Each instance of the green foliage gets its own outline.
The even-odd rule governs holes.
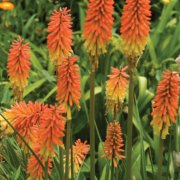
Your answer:
[[[12,40],[20,34],[31,45],[31,69],[29,83],[24,92],[23,96],[25,101],[38,101],[48,103],[56,104],[56,79],[54,76],[54,71],[48,55],[48,51],[46,45],[47,25],[49,21],[49,16],[53,9],[66,6],[72,9],[71,10],[74,24],[73,29],[74,33],[73,46],[74,53],[78,56],[78,64],[80,67],[82,96],[81,103],[81,110],[78,112],[73,110],[73,118],[72,122],[73,140],[79,138],[89,141],[89,129],[88,120],[89,99],[90,95],[89,88],[89,63],[88,56],[83,46],[83,40],[81,35],[87,6],[87,0],[72,1],[38,0],[31,1],[27,0],[13,0],[16,7],[13,11],[0,11],[0,105],[4,108],[10,107],[12,103],[12,91],[8,81],[6,65],[9,47]],[[159,146],[150,124],[151,118],[151,103],[155,93],[157,83],[165,69],[170,68],[177,71],[178,68],[175,60],[180,51],[180,2],[177,0],[172,0],[167,6],[163,6],[160,1],[152,1],[152,19],[151,32],[146,49],[138,65],[138,74],[136,78],[135,97],[135,103],[133,119],[133,123],[134,127],[133,132],[132,173],[136,180],[155,179],[157,170],[158,150]],[[120,16],[122,12],[122,6],[124,1],[116,1],[114,15],[115,21],[113,31],[113,36],[110,43],[107,48],[107,53],[100,57],[99,66],[95,81],[95,95],[96,101],[95,105],[96,113],[96,150],[97,154],[96,159],[96,167],[97,179],[106,180],[110,179],[110,162],[106,159],[100,158],[103,153],[102,144],[105,139],[107,122],[108,118],[105,112],[105,82],[112,66],[116,67],[127,64],[121,53],[121,40],[119,36],[119,30]],[[24,157],[14,137],[2,137],[0,148],[0,157],[2,154],[3,159],[0,165],[0,179],[19,180],[23,180],[27,179],[26,169],[27,163],[27,157]],[[173,152],[180,152],[180,111],[177,119],[177,123],[170,129],[170,136],[165,140],[163,175],[163,179],[180,178],[179,169],[176,165],[176,160],[173,155]],[[76,179],[82,180],[89,178],[90,164],[87,157]],[[124,107],[122,114],[118,116],[121,123],[123,133],[123,137],[126,143],[126,138],[127,114]],[[126,160],[119,162],[116,174],[117,179],[124,179],[126,170]],[[58,163],[59,159],[55,158],[53,172],[51,176],[54,179],[60,179]]]

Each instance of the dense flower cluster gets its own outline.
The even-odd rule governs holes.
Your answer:
[[[123,9],[123,13],[122,15],[120,33],[121,33],[121,37],[123,41],[123,48],[124,54],[128,59],[132,59],[136,58],[141,55],[144,48],[146,44],[150,29],[150,18],[151,14],[150,7],[150,0],[126,0],[126,3]]]
[[[30,48],[29,45],[24,43],[24,39],[23,39],[20,37],[18,37],[18,39],[13,41],[11,47],[9,51],[8,62],[7,66],[9,79],[13,90],[16,98],[18,101],[21,100],[24,88],[28,83],[29,72],[30,66],[30,56],[29,52]]]
[[[113,160],[113,163],[114,167],[117,167],[117,159],[121,160],[122,159],[126,157],[123,154],[122,156],[122,152],[124,152],[123,146],[124,146],[122,137],[122,133],[121,128],[119,122],[115,121],[108,123],[106,139],[104,145],[104,150],[105,154],[101,157],[105,157],[109,159],[109,160]]]
[[[172,70],[168,70],[163,73],[162,79],[159,83],[157,88],[156,95],[153,101],[154,101],[153,107],[153,111],[152,113],[153,119],[151,123],[152,126],[154,127],[156,134],[160,134],[162,139],[165,139],[169,129],[170,123],[170,122],[175,123],[176,121],[175,117],[177,116],[178,105],[179,87],[179,81],[180,79],[178,73],[174,72],[170,71]]]
[[[106,46],[110,39],[112,34],[111,32],[113,24],[113,5],[114,1],[112,0],[90,0],[89,4],[88,5],[87,15],[85,21],[83,35],[85,39],[85,47],[90,55],[92,58],[93,56],[93,63],[97,69],[98,63],[98,59],[97,61],[98,56],[105,53],[106,51]]]
[[[113,114],[114,116],[115,111],[118,112],[119,112],[120,109],[124,100],[126,92],[128,85],[128,74],[124,71],[126,71],[128,67],[127,66],[125,67],[121,67],[118,69],[111,67],[112,73],[113,74],[108,75],[109,79],[109,80],[106,81],[106,107],[107,111]]]
[[[47,44],[50,56],[51,59],[54,65],[57,66],[61,65],[62,61],[62,58],[68,58],[69,54],[70,50],[71,52],[72,40],[72,29],[71,31],[72,26],[70,10],[69,10],[66,8],[61,8],[57,11],[58,10],[54,10],[50,18],[50,21],[48,25],[48,31],[49,33],[47,37]]]
[[[71,57],[67,58],[69,59],[64,59],[63,63],[62,64],[59,68],[58,73],[57,94],[57,96],[56,98],[59,103],[59,104],[63,104],[67,112],[69,107],[70,108],[74,103],[79,109],[80,107],[80,105],[79,100],[81,96],[80,80],[79,67],[74,63],[77,61],[77,57],[75,56]]]

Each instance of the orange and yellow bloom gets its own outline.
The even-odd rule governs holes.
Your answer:
[[[48,33],[49,33],[47,37],[47,46],[49,51],[50,57],[52,61],[56,68],[57,70],[57,66],[61,65],[62,61],[62,58],[68,58],[69,54],[72,49],[71,50],[72,42],[72,26],[70,10],[69,10],[66,8],[61,8],[58,10],[54,10],[50,18],[50,21],[48,25]]]
[[[104,150],[105,154],[101,157],[105,157],[109,159],[109,160],[113,160],[113,163],[114,167],[117,167],[117,159],[121,160],[122,159],[126,157],[123,154],[122,156],[122,152],[124,152],[123,146],[124,146],[122,137],[122,133],[121,128],[119,122],[115,121],[108,123],[106,139],[104,145]]]
[[[7,1],[3,0],[3,2],[0,2],[0,9],[5,10],[10,10],[14,9],[14,4],[13,3],[6,0]]]
[[[38,140],[40,148],[40,155],[43,156],[46,161],[50,158],[55,156],[55,145],[57,145],[63,147],[63,143],[61,139],[60,138],[64,136],[65,122],[65,118],[62,116],[65,112],[64,108],[61,107],[63,106],[57,106],[57,107],[50,105],[50,107],[46,107],[42,114],[41,113],[39,129],[38,134]]]
[[[123,52],[127,59],[135,59],[141,55],[147,42],[148,34],[149,36],[150,26],[150,18],[151,14],[150,7],[150,0],[126,0],[126,4],[124,6],[122,15],[120,32],[123,43]]]
[[[6,110],[4,113],[5,118],[10,122],[13,126],[20,134],[29,145],[31,148],[36,143],[37,137],[38,126],[41,114],[45,106],[37,102],[33,103],[34,102],[30,102],[27,104],[24,102],[19,102],[21,103],[17,103],[11,107],[11,109]],[[24,152],[27,153],[28,151],[26,150],[28,150],[24,143],[18,137],[17,139]]]
[[[80,107],[80,102],[79,102],[81,95],[80,79],[79,68],[75,63],[77,61],[77,57],[75,56],[71,57],[67,58],[69,59],[64,59],[64,60],[62,64],[59,68],[58,73],[57,94],[57,96],[56,98],[59,103],[59,104],[63,104],[67,112],[74,103],[79,109]]]
[[[153,110],[152,114],[153,118],[153,121],[152,119],[151,125],[154,127],[155,133],[160,135],[162,139],[165,139],[167,134],[168,134],[169,127],[171,123],[176,123],[176,119],[178,107],[179,85],[179,81],[180,79],[178,73],[174,72],[170,71],[172,70],[168,70],[163,73],[162,79],[159,83],[157,88],[156,95],[153,101],[154,101],[153,106],[152,104]]]
[[[125,99],[126,92],[128,85],[128,80],[129,76],[126,72],[126,71],[128,67],[127,66],[125,67],[121,67],[118,69],[117,69],[111,66],[112,74],[108,75],[109,79],[109,80],[106,81],[106,107],[107,111],[113,114],[114,116],[116,110],[117,113],[118,112],[122,106],[123,101],[124,103],[124,97]]]
[[[93,61],[90,63],[94,64],[95,68],[97,68],[98,64],[98,56],[105,53],[106,51],[106,46],[108,42],[109,42],[112,35],[111,30],[112,30],[113,22],[113,5],[114,1],[112,0],[90,0],[89,4],[88,5],[87,15],[85,21],[83,34],[85,41],[85,47],[90,55],[92,58],[93,56]]]
[[[17,100],[20,101],[22,97],[23,91],[27,84],[28,84],[28,80],[30,67],[30,56],[29,52],[30,48],[28,44],[23,42],[25,40],[20,37],[18,37],[18,39],[13,41],[11,47],[9,51],[7,69],[8,67],[8,74],[11,85],[14,92],[14,94]]]
[[[88,154],[89,150],[89,146],[86,141],[84,143],[80,141],[82,140],[79,139],[74,143],[73,148],[73,155],[74,167],[74,171],[76,175],[79,172],[80,168],[82,165],[86,155]]]

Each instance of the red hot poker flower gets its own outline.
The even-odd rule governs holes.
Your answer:
[[[39,119],[41,114],[44,109],[44,105],[41,104],[37,102],[34,103],[30,102],[27,104],[24,102],[19,102],[21,103],[17,103],[10,109],[5,111],[4,114],[4,115],[7,119],[13,126],[21,135],[24,139],[32,148],[34,144],[35,144],[37,136],[38,127]],[[28,151],[27,147],[24,144],[18,137],[17,139],[18,141],[25,153],[29,152]]]
[[[92,62],[94,65],[96,69],[98,65],[98,63],[97,59],[99,55],[104,54],[106,51],[106,46],[110,39],[112,35],[111,30],[112,30],[113,22],[113,5],[114,1],[112,0],[90,0],[88,7],[86,19],[85,21],[83,35],[85,39],[85,47],[90,55],[91,56],[95,58],[95,62]]]
[[[60,138],[64,136],[65,122],[65,118],[61,115],[65,113],[65,110],[60,106],[56,107],[51,105],[50,107],[46,107],[46,108],[43,112],[40,119],[40,125],[38,133],[38,140],[40,148],[40,152],[41,156],[43,156],[45,160],[54,156],[55,155],[55,151],[54,149],[55,145],[63,146],[63,143],[61,139]]]
[[[88,145],[86,140],[84,143],[80,141],[82,140],[78,139],[75,143],[75,145],[73,145],[73,151],[74,167],[74,171],[76,175],[79,171],[81,166],[82,165],[86,155],[88,154],[89,150],[89,145]]]
[[[72,29],[71,31],[72,25],[71,18],[71,14],[68,13],[71,11],[66,8],[61,8],[57,11],[58,10],[53,11],[52,15],[51,15],[49,24],[48,25],[48,31],[49,33],[47,37],[47,44],[50,55],[50,57],[55,66],[59,66],[62,62],[62,58],[67,58],[69,55],[70,50],[71,52],[72,40]]]
[[[23,40],[20,36],[18,39],[13,41],[11,47],[9,51],[7,69],[8,67],[8,74],[10,82],[14,91],[15,96],[19,102],[22,97],[23,91],[28,82],[29,72],[30,67],[30,63],[29,58],[30,60],[30,55],[28,52],[30,49],[29,45],[24,43],[24,38]]]
[[[123,9],[123,11],[120,31],[123,42],[123,50],[126,57],[132,59],[136,58],[141,55],[144,48],[146,44],[150,29],[150,18],[151,14],[150,9],[150,0],[126,0],[126,3]]]
[[[111,112],[114,115],[115,112],[114,111],[118,112],[120,109],[124,100],[126,93],[126,92],[128,85],[128,81],[129,75],[124,71],[126,71],[128,67],[127,66],[125,67],[121,67],[118,69],[111,67],[112,73],[113,74],[109,75],[108,74],[109,80],[106,81],[106,106],[107,111]]]
[[[70,57],[66,60],[65,58],[63,64],[59,67],[58,74],[57,92],[57,96],[56,98],[59,103],[59,104],[63,104],[67,112],[70,106],[71,107],[74,103],[79,109],[80,107],[80,105],[79,100],[81,96],[80,78],[79,69],[78,65],[75,65],[76,60],[77,62],[77,57],[76,56]]]
[[[117,167],[117,159],[121,160],[122,159],[126,157],[123,154],[122,156],[122,152],[124,152],[123,146],[124,146],[122,137],[122,133],[121,128],[119,122],[115,121],[113,122],[111,122],[108,124],[107,131],[106,139],[104,145],[104,149],[105,155],[101,156],[103,157],[107,157],[109,160],[113,160],[113,163],[114,167]]]
[[[176,119],[175,118],[177,115],[178,104],[179,88],[179,81],[180,79],[178,73],[173,72],[169,70],[168,70],[163,73],[162,79],[159,83],[157,88],[156,95],[153,101],[154,101],[153,107],[153,111],[152,113],[153,119],[151,123],[151,124],[154,128],[156,134],[160,134],[162,139],[165,139],[167,134],[168,134],[168,130],[170,125],[170,122],[175,123],[176,123]]]

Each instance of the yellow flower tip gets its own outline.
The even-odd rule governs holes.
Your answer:
[[[161,0],[164,5],[168,5],[170,2],[170,0]]]
[[[12,2],[4,1],[0,3],[0,9],[5,10],[10,10],[14,9],[15,6],[14,5]]]
[[[129,77],[126,71],[128,67],[127,66],[125,67],[121,67],[118,69],[111,67],[112,73],[113,74],[108,75],[109,79],[109,80],[106,81],[106,110],[114,115],[115,111],[118,112],[121,108],[124,101],[125,95],[126,95],[126,91],[128,86],[128,79]]]
[[[125,56],[128,60],[134,60],[141,55],[145,47],[149,33],[150,29],[150,18],[151,14],[150,7],[150,0],[138,0],[134,1],[130,0],[126,0],[126,4],[124,6],[122,15],[121,26],[120,31],[123,44],[123,52]]]
[[[9,136],[13,134],[14,132],[14,131],[3,118],[4,117],[0,117],[0,133],[1,135],[5,135]]]

